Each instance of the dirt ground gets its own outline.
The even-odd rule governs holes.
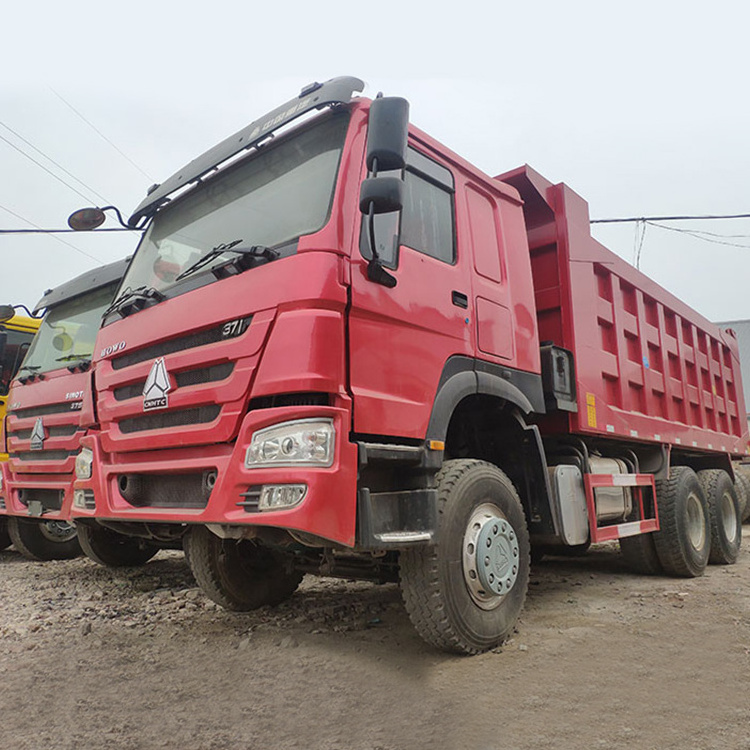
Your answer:
[[[750,749],[750,527],[744,526],[744,546],[736,566],[709,568],[704,576],[693,580],[639,577],[626,571],[615,544],[598,546],[581,558],[545,560],[533,569],[529,597],[516,634],[500,650],[466,659],[437,653],[422,643],[409,624],[397,587],[308,578],[290,602],[242,616],[226,612],[202,597],[179,553],[165,551],[140,569],[104,570],[84,558],[66,562],[30,564],[11,549],[0,553],[0,747],[18,749],[153,748],[301,750],[522,749],[637,748]]]

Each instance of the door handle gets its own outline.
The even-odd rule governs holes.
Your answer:
[[[468,299],[467,295],[460,292],[454,290],[452,293],[452,303],[456,306],[466,309],[468,308]]]

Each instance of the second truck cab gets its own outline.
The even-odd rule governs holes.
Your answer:
[[[38,331],[31,344],[9,392],[5,436],[9,459],[2,467],[4,510],[10,537],[18,551],[29,559],[44,560],[73,557],[81,553],[75,529],[68,521],[68,513],[72,500],[72,479],[81,436],[94,425],[91,369],[94,344],[103,313],[110,304],[127,265],[127,261],[119,261],[86,273],[45,293],[36,306],[35,313],[45,311]]]

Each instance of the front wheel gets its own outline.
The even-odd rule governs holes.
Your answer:
[[[128,567],[141,565],[148,561],[159,551],[158,547],[140,538],[127,536],[101,526],[79,524],[78,531],[81,546],[86,556],[98,564],[108,567]]]
[[[442,650],[475,655],[499,645],[512,631],[523,607],[528,586],[530,562],[530,544],[523,508],[512,482],[499,468],[486,462],[469,459],[445,461],[437,477],[439,496],[439,518],[438,541],[435,546],[409,548],[400,554],[401,588],[407,611],[416,630],[429,643]]]
[[[8,520],[8,530],[11,541],[18,552],[27,559],[35,561],[45,561],[77,558],[81,553],[81,547],[78,540],[75,527],[64,521],[48,521],[10,516]]]
[[[198,585],[210,599],[226,609],[236,611],[249,611],[265,605],[278,605],[292,595],[305,575],[294,569],[291,556],[267,548],[248,540],[221,539],[204,526],[195,526],[188,531],[182,540],[187,560]]]

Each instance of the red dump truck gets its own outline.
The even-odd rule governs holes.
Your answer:
[[[183,539],[195,577],[207,595],[229,609],[246,610],[290,597],[305,573],[400,581],[408,612],[419,634],[439,648],[473,654],[499,644],[514,627],[526,596],[531,552],[619,539],[624,554],[639,571],[697,577],[709,561],[731,563],[738,555],[740,535],[731,459],[746,452],[747,432],[736,341],[591,238],[587,204],[565,184],[552,184],[526,166],[493,179],[408,122],[408,102],[399,98],[360,99],[361,80],[342,78],[315,85],[205,153],[148,194],[128,222],[146,231],[96,341],[96,408],[102,430],[82,438],[72,516],[90,537],[113,531],[148,540]]]
[[[85,273],[68,282],[46,292],[35,307],[34,314],[45,313],[39,329],[10,388],[5,433],[9,461],[2,465],[1,513],[5,516],[11,541],[21,554],[32,560],[64,559],[82,554],[75,528],[69,523],[68,514],[73,498],[72,483],[80,436],[93,426],[90,409],[84,410],[83,403],[91,401],[91,361],[95,339],[103,312],[111,302],[127,265],[127,261],[119,261]]]

